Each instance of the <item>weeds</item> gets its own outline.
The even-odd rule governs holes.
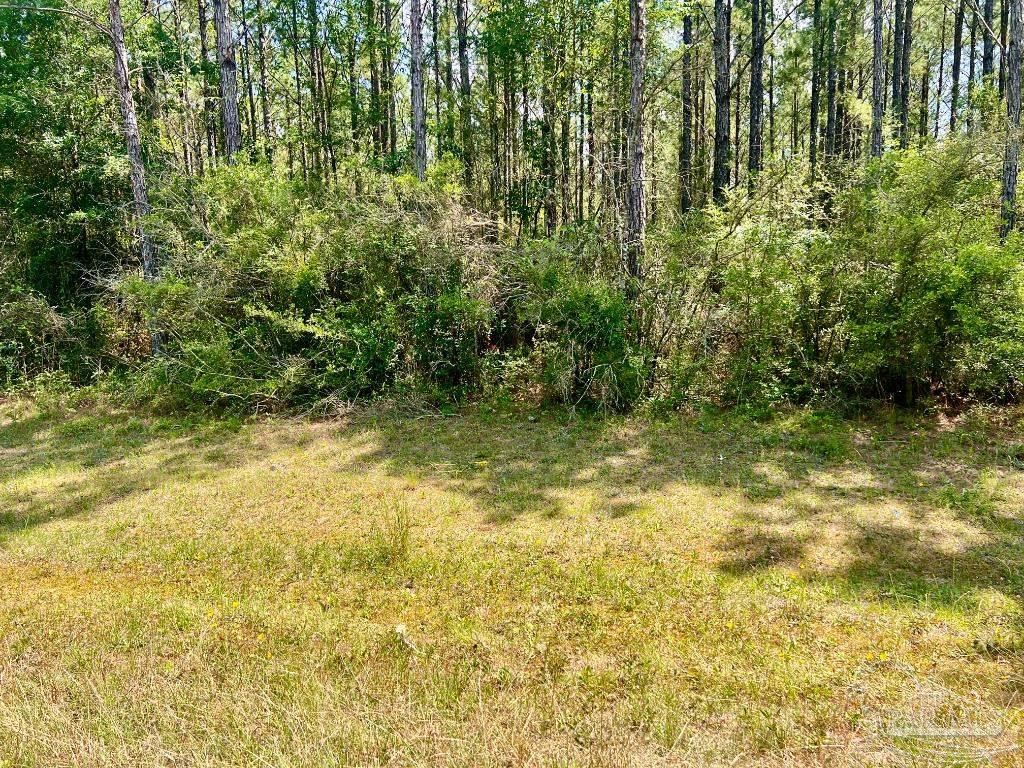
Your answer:
[[[96,406],[44,413],[25,402],[0,405],[0,574],[9,588],[0,597],[0,754],[14,765],[271,765],[674,766],[813,766],[904,765],[908,753],[876,727],[879,718],[905,713],[919,685],[941,686],[960,713],[1005,727],[1006,738],[1024,742],[1014,698],[1023,661],[1024,567],[1019,544],[1024,477],[1011,461],[1019,430],[1013,410],[960,418],[882,412],[847,421],[804,409],[757,417],[715,412],[652,423],[618,417],[483,408],[450,416],[352,410],[342,422],[262,421],[199,426]]]

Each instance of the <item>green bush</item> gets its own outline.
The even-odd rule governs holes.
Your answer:
[[[0,273],[0,387],[9,387],[58,367],[63,354],[74,339],[69,333],[69,322],[67,317],[60,314],[37,293],[21,285],[4,281]]]
[[[487,335],[489,308],[481,301],[456,290],[433,296],[419,294],[411,296],[406,302],[409,345],[417,371],[432,383],[454,392],[465,393],[477,384],[479,376],[480,354]]]
[[[889,153],[834,189],[807,189],[792,172],[769,194],[739,190],[729,208],[691,214],[678,223],[663,223],[649,236],[644,279],[637,294],[626,292],[619,250],[593,225],[568,226],[555,238],[508,241],[459,202],[458,191],[436,168],[427,184],[361,170],[361,194],[352,197],[346,184],[314,190],[245,161],[214,169],[200,179],[156,188],[150,228],[161,247],[159,280],[144,281],[131,270],[80,305],[54,305],[9,268],[0,275],[0,382],[7,387],[47,371],[75,372],[68,380],[85,381],[99,371],[119,368],[138,394],[176,407],[207,406],[260,410],[379,395],[399,385],[425,388],[442,400],[484,396],[622,410],[646,403],[657,410],[711,403],[765,410],[778,403],[884,397],[906,403],[923,396],[975,400],[1016,400],[1024,387],[1024,242],[1017,236],[999,241],[995,149],[977,137],[917,150]],[[156,329],[162,353],[151,358],[149,338]]]
[[[624,292],[606,279],[581,275],[564,261],[552,260],[539,264],[528,263],[522,274],[526,294],[521,302],[519,320],[540,359],[541,375],[546,394],[550,399],[575,405],[582,404],[621,409],[635,403],[643,393],[648,372],[646,351],[634,342],[636,331],[634,314]]]
[[[919,151],[889,153],[856,183],[822,201],[820,194],[798,188],[746,209],[742,220],[707,221],[698,249],[705,248],[682,275],[664,274],[663,281],[693,280],[693,274],[712,274],[695,300],[693,291],[665,313],[699,318],[686,336],[677,338],[668,356],[668,398],[676,400],[693,391],[726,403],[800,401],[821,397],[882,396],[909,403],[921,396],[1003,400],[1019,398],[1024,384],[1024,247],[1018,235],[1001,244],[998,237],[998,185],[989,170],[997,158],[974,143],[956,141]]]

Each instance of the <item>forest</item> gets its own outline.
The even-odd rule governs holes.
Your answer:
[[[208,407],[258,411],[324,406],[392,392],[417,392],[442,403],[491,398],[616,410],[839,400],[1006,402],[1019,398],[1024,377],[1024,289],[1016,194],[1020,146],[1022,12],[1016,0],[774,1],[470,0],[148,0],[141,4],[0,5],[0,383],[9,388],[112,383],[116,391],[173,408]]]
[[[1019,196],[1024,0],[0,0],[0,584],[0,768],[396,768],[947,768],[1024,765],[1024,250]]]

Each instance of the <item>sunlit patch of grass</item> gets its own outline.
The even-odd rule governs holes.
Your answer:
[[[410,418],[369,411],[338,422],[182,423],[95,406],[55,416],[18,402],[0,408],[0,575],[8,588],[0,596],[0,756],[14,765],[570,765],[905,765],[906,749],[876,732],[877,715],[906,707],[920,684],[941,686],[956,707],[1001,723],[1024,741],[1015,713],[1023,688],[1024,478],[1013,462],[1014,416],[1002,411],[953,420],[883,413],[844,422],[828,414],[793,410],[768,419],[713,412],[659,422],[480,409],[449,417]]]

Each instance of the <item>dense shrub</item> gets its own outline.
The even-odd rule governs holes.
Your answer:
[[[703,401],[760,405],[825,397],[888,397],[907,402],[921,396],[1005,400],[1019,397],[1024,379],[1024,251],[1019,236],[1001,244],[997,236],[998,201],[991,146],[965,140],[919,151],[892,152],[838,189],[810,192],[794,173],[766,174],[762,190],[739,190],[729,206],[662,223],[649,239],[644,281],[638,295],[627,293],[621,278],[621,254],[593,225],[568,226],[556,239],[512,240],[463,206],[439,174],[426,183],[361,171],[359,196],[346,187],[311,190],[244,162],[209,173],[196,183],[160,187],[151,229],[161,246],[161,275],[154,283],[112,271],[98,275],[92,303],[58,311],[22,281],[0,279],[0,373],[6,386],[49,369],[101,370],[121,366],[136,392],[180,406],[197,404],[262,409],[364,397],[411,385],[446,400],[485,395],[625,410],[647,400],[671,408]],[[161,353],[150,357],[148,338],[156,329]]]
[[[670,311],[701,319],[673,341],[666,383],[669,400],[697,392],[729,402],[801,400],[825,394],[893,397],[908,403],[921,395],[1006,399],[1018,397],[1024,384],[1024,317],[1020,311],[1024,294],[1024,249],[1017,235],[1004,244],[998,241],[998,187],[988,169],[996,162],[992,152],[963,140],[918,152],[890,153],[853,185],[824,199],[797,188],[749,206],[741,220],[701,221],[698,239],[705,251],[688,271],[713,275],[715,285],[691,292]]]
[[[39,295],[22,286],[3,281],[0,275],[0,385],[9,387],[51,368],[58,363],[60,342],[66,338],[66,320]]]
[[[406,302],[408,337],[412,358],[418,371],[429,381],[454,392],[465,392],[475,385],[478,379],[481,349],[487,335],[489,312],[485,303],[456,289],[447,291],[435,296],[418,293],[412,295]]]
[[[550,260],[526,264],[522,274],[525,291],[518,304],[520,324],[535,349],[544,392],[549,399],[574,404],[587,403],[619,408],[626,407],[642,396],[645,379],[644,351],[636,342],[635,314],[623,292],[608,280],[599,276],[582,274],[565,260]]]

